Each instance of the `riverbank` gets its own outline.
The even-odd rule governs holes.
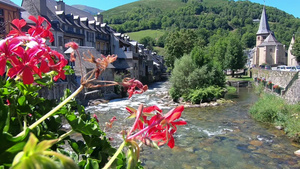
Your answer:
[[[258,101],[251,107],[249,111],[253,118],[259,121],[273,124],[277,129],[279,129],[284,130],[287,135],[293,139],[293,141],[300,143],[300,104],[289,104],[283,99],[272,94],[262,93]]]

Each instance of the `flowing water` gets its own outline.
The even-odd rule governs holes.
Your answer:
[[[236,94],[228,95],[226,97],[234,101],[234,103],[216,107],[194,108],[186,108],[182,114],[182,119],[187,121],[188,125],[184,126],[179,126],[178,130],[174,136],[175,140],[175,146],[172,150],[167,146],[162,146],[159,150],[143,146],[140,159],[144,168],[167,169],[193,168],[197,169],[206,168],[234,168],[238,169],[243,168],[300,168],[300,158],[295,156],[293,152],[300,149],[299,145],[295,144],[285,135],[283,131],[274,128],[274,126],[257,122],[252,119],[248,112],[250,106],[257,100],[257,96],[253,93],[252,89],[246,88],[240,88]],[[128,105],[137,108],[141,102],[147,106],[157,105],[166,112],[171,108],[160,105],[161,98],[152,96],[155,93],[162,93],[168,89],[168,82],[160,82],[152,85],[148,91],[141,95],[136,95],[130,99],[118,99],[110,101],[108,104],[103,104],[87,107],[87,111],[93,112],[97,114],[102,125],[115,115],[118,119],[114,124],[112,129],[106,129],[108,136],[113,138],[112,144],[116,146],[122,142],[122,135],[118,133],[123,129],[127,129],[133,124],[133,120],[124,120],[128,115],[124,107]]]

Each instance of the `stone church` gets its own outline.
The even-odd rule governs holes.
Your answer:
[[[272,66],[282,65],[286,65],[287,63],[287,58],[284,45],[277,41],[274,34],[270,29],[269,27],[268,20],[265,8],[264,6],[263,9],[261,17],[258,31],[256,35],[256,45],[254,54],[253,59],[253,66],[265,65],[266,64]]]

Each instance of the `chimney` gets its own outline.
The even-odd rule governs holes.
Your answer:
[[[61,11],[65,12],[65,2],[64,4],[63,0],[59,0],[58,2],[57,0],[57,11]]]
[[[39,15],[43,16],[47,16],[47,4],[46,0],[39,0],[34,2],[37,3],[36,6],[37,7],[39,11]]]
[[[96,19],[98,23],[99,21],[101,25],[103,22],[103,15],[100,13],[97,14],[97,19]]]

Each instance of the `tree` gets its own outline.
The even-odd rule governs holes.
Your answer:
[[[245,66],[246,62],[246,57],[243,52],[242,45],[241,47],[241,42],[234,36],[230,37],[229,37],[227,44],[227,47],[225,55],[225,67],[229,69],[231,69],[232,73],[232,77],[234,77],[234,71],[238,70],[236,69],[241,69]]]
[[[166,57],[167,66],[173,68],[174,62],[175,60],[180,58],[185,54],[189,54],[191,50],[192,50],[197,39],[197,36],[193,30],[189,30],[183,29],[182,30],[173,32],[169,34],[167,38],[166,37],[165,47],[168,54],[167,59]]]
[[[140,41],[141,44],[144,44],[145,48],[152,50],[153,50],[153,47],[155,43],[155,41],[152,37],[148,36],[141,38]]]
[[[298,62],[300,62],[300,36],[298,37],[296,37],[295,42],[293,45],[292,50],[293,51],[291,51],[294,56],[296,56],[297,63]]]
[[[251,48],[255,46],[256,40],[255,42],[256,36],[254,33],[245,32],[247,33],[243,34],[242,39],[242,41],[241,39],[244,48]]]

